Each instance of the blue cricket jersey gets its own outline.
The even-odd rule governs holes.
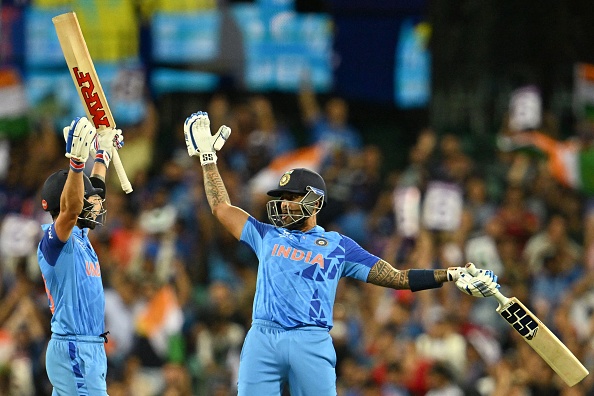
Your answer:
[[[87,236],[88,232],[75,226],[70,237],[65,243],[59,240],[55,231],[54,224],[44,224],[42,228],[44,233],[38,247],[37,255],[52,313],[51,326],[52,333],[62,335],[75,335],[98,336],[104,332],[104,317],[105,301],[100,269],[98,258]]]
[[[333,308],[339,279],[344,276],[366,281],[371,268],[380,259],[365,250],[351,239],[336,232],[327,232],[319,225],[306,232],[288,230],[260,222],[250,216],[243,229],[240,240],[252,248],[259,260],[259,264],[252,318],[272,321],[287,329],[313,325],[330,329],[333,325]]]

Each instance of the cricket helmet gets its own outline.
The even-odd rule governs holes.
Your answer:
[[[305,222],[306,219],[318,213],[321,209],[325,202],[326,190],[326,185],[322,177],[317,173],[308,169],[302,168],[296,168],[285,172],[280,179],[277,188],[267,192],[268,196],[279,197],[286,193],[298,194],[303,196],[301,200],[295,203],[299,205],[300,210],[296,212],[290,211],[291,212],[283,211],[282,204],[286,200],[280,199],[273,199],[267,203],[267,211],[269,219],[275,226],[286,228],[296,228]]]
[[[69,171],[65,169],[61,169],[49,176],[46,180],[41,191],[41,205],[44,210],[53,214],[60,211],[60,200],[68,175]],[[83,210],[79,216],[79,220],[83,220],[83,225],[93,229],[94,225],[90,227],[88,223],[99,224],[101,223],[91,218],[93,205],[87,199],[94,195],[100,195],[104,189],[94,187],[88,177],[83,172],[84,188],[84,201]],[[98,216],[104,214],[105,210],[102,208],[96,215]]]

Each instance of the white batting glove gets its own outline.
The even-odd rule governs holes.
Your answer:
[[[498,277],[490,270],[478,269],[470,262],[466,267],[468,272],[465,274],[461,274],[459,279],[456,282],[456,286],[465,293],[475,297],[488,297],[493,295],[496,293],[500,286],[497,282]]]
[[[211,135],[210,122],[207,112],[199,112],[193,114],[185,120],[184,127],[184,132],[187,149],[190,156],[200,156],[201,165],[217,162],[216,151],[221,149],[230,135],[231,129],[225,125],[221,126],[215,136]]]
[[[100,134],[98,132],[93,142],[93,144],[90,150],[90,154],[95,158],[95,162],[101,162],[108,168],[113,154],[113,150],[119,150],[124,144],[124,137],[120,129],[107,128],[102,130]]]
[[[63,132],[65,136],[66,144],[66,151],[65,156],[71,159],[71,168],[75,171],[80,172],[84,168],[84,164],[88,159],[92,142],[96,134],[96,130],[92,123],[85,117],[80,117],[73,120],[70,126],[64,128]]]

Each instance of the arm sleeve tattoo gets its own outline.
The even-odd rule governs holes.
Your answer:
[[[401,270],[396,269],[386,261],[380,259],[371,269],[366,282],[381,286],[396,289],[410,289],[409,276],[409,270],[399,271]],[[434,270],[435,282],[442,283],[447,282],[447,270],[443,269]]]
[[[204,184],[206,195],[211,209],[213,209],[218,205],[222,203],[230,203],[230,199],[217,167],[216,164],[208,164],[203,166]]]

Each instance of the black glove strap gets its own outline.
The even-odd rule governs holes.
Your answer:
[[[106,195],[106,185],[104,181],[100,178],[95,176],[92,176],[89,178],[93,187],[98,188],[103,190],[98,195],[103,199],[105,199]]]

